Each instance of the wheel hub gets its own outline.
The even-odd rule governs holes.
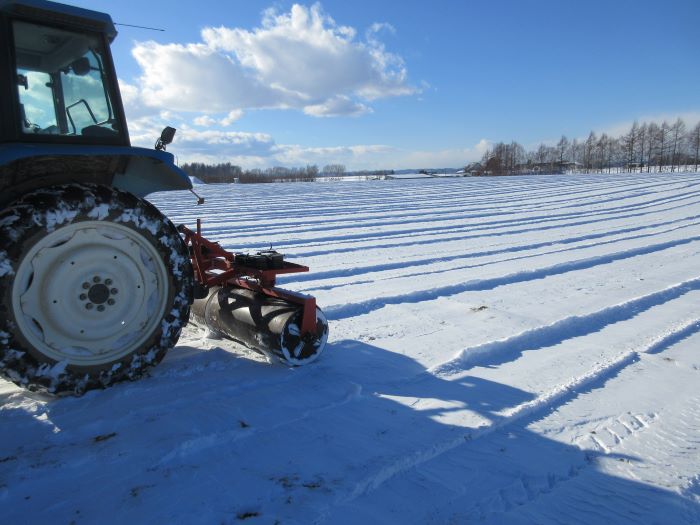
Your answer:
[[[104,303],[108,300],[110,293],[109,288],[105,285],[101,283],[92,286],[88,293],[88,297],[91,302],[98,305]]]

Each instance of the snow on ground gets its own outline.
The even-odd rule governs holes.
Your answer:
[[[0,498],[4,523],[177,523],[346,524],[465,523],[700,524],[700,174],[623,174],[379,181],[360,183],[200,186],[207,203],[199,208],[190,193],[157,194],[152,200],[177,222],[193,225],[196,216],[204,217],[205,233],[229,249],[250,251],[271,246],[312,267],[312,273],[286,277],[283,286],[316,295],[331,323],[327,351],[315,364],[294,370],[275,365],[233,343],[204,339],[202,332],[190,327],[151,378],[74,398],[55,400],[28,394],[7,383],[0,384]]]

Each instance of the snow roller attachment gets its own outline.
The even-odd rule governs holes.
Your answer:
[[[302,365],[312,362],[323,351],[328,335],[328,323],[320,309],[313,304],[314,310],[309,313],[314,316],[313,323],[305,334],[302,329],[304,317],[309,314],[303,304],[295,304],[283,299],[270,296],[260,292],[235,286],[215,286],[210,289],[207,297],[196,299],[191,309],[191,320],[219,335],[232,339],[268,356],[272,356],[289,365]]]
[[[200,221],[195,232],[182,225],[178,228],[188,248],[196,280],[194,302],[191,308],[190,318],[194,323],[210,330],[214,333],[240,342],[257,351],[291,365],[300,365],[313,362],[324,349],[328,336],[328,324],[314,297],[276,287],[276,277],[281,274],[287,274],[310,271],[308,267],[286,261],[283,255],[273,250],[263,251],[253,255],[229,252],[216,243],[203,238]]]

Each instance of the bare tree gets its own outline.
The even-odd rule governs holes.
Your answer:
[[[664,121],[659,129],[658,143],[659,149],[659,172],[663,171],[663,167],[666,165],[666,150],[668,146],[668,139],[670,131],[670,127],[666,121]]]
[[[598,170],[602,173],[606,170],[609,174],[611,170],[611,164],[614,152],[613,142],[607,134],[603,133],[595,144],[595,163]]]
[[[593,167],[594,161],[594,149],[597,142],[597,138],[594,132],[591,131],[588,138],[583,145],[583,163],[586,169],[586,172],[589,173]]]
[[[565,135],[563,135],[557,145],[557,149],[559,154],[559,162],[561,168],[564,164],[564,160],[569,147],[569,141]]]
[[[685,138],[686,128],[684,121],[680,118],[678,118],[675,123],[671,126],[669,139],[671,152],[671,172],[674,172],[679,163],[679,158],[683,148],[683,142]]]
[[[487,150],[482,158],[482,163],[484,170],[494,175],[507,175],[522,172],[526,154],[524,148],[513,140],[509,145],[502,142],[495,144],[492,149]]]
[[[506,146],[505,151],[506,157],[505,166],[508,172],[512,174],[518,172],[524,161],[525,155],[525,149],[518,143],[513,141],[508,145]]]
[[[570,159],[572,163],[576,163],[579,161],[580,157],[581,146],[576,138],[571,141],[570,152]]]
[[[346,173],[346,167],[342,164],[329,164],[324,166],[321,172],[322,174],[333,177],[339,177]]]
[[[632,126],[632,127],[628,133],[622,137],[622,141],[626,156],[625,160],[627,165],[626,167],[628,171],[631,171],[631,166],[634,161],[637,146],[637,142],[639,134],[639,127],[637,122],[635,121]]]
[[[605,160],[608,174],[612,172],[612,168],[614,164],[619,164],[622,159],[622,154],[620,144],[620,140],[612,137],[607,137],[606,159]]]
[[[699,158],[700,148],[700,121],[695,127],[691,130],[689,134],[688,141],[691,151],[694,150],[694,157],[695,171],[698,171]]]
[[[647,142],[647,124],[643,123],[639,128],[638,139],[638,148],[639,154],[638,158],[639,172],[642,173],[645,162],[645,150]]]
[[[657,161],[659,146],[658,146],[660,138],[660,127],[655,123],[653,122],[649,124],[647,131],[647,148],[648,152],[647,173],[649,173],[653,164]]]

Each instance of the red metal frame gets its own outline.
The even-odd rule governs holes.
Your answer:
[[[255,291],[267,296],[281,299],[303,307],[301,328],[301,335],[316,334],[316,301],[315,297],[279,288],[275,286],[277,275],[310,271],[308,267],[290,262],[284,261],[281,268],[263,269],[248,267],[236,262],[236,255],[222,248],[219,243],[210,241],[203,237],[201,231],[201,220],[197,219],[196,231],[191,230],[183,225],[179,225],[179,230],[184,236],[185,243],[188,247],[196,279],[202,285],[206,287],[230,285]]]

